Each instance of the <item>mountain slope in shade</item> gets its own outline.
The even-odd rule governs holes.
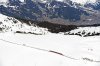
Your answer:
[[[74,3],[73,5],[71,1],[70,1],[66,3],[59,1],[55,1],[55,0],[50,2],[44,3],[39,2],[35,1],[37,2],[30,0],[26,0],[25,3],[22,3],[18,0],[16,1],[9,1],[8,7],[7,5],[6,7],[2,5],[0,7],[0,12],[3,14],[14,17],[27,19],[34,20],[44,21],[44,20],[53,22],[57,22],[57,19],[59,24],[62,20],[62,22],[66,21],[64,22],[69,22],[69,24],[71,20],[72,22],[80,20],[82,15],[87,16],[89,15],[87,12],[79,8],[75,8]]]
[[[51,0],[45,3],[44,2],[46,1],[42,0],[44,1],[40,0],[42,1],[38,0],[39,1],[35,0],[34,1],[32,0],[27,0],[23,2],[19,0],[9,0],[9,3],[3,4],[0,5],[0,13],[4,14],[5,15],[13,17],[18,18],[26,19],[36,21],[36,20],[41,21],[48,21],[54,23],[52,22],[56,23],[68,25],[70,24],[77,25],[84,25],[91,24],[89,25],[96,24],[100,24],[99,20],[100,21],[99,17],[100,19],[100,13],[99,8],[100,10],[99,6],[100,6],[99,1],[96,2],[98,5],[94,5],[94,3],[87,3],[83,5],[80,4],[69,0],[67,1],[62,1],[52,0],[51,2]]]

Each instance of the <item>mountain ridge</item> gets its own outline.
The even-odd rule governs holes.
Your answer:
[[[8,16],[26,19],[36,21],[36,20],[41,21],[46,21],[58,23],[61,24],[59,23],[63,24],[61,23],[66,24],[72,24],[81,25],[86,24],[84,25],[88,24],[86,25],[91,24],[89,25],[96,24],[100,24],[99,19],[96,19],[100,17],[99,14],[100,14],[99,9],[97,10],[93,9],[90,5],[88,6],[89,5],[81,6],[81,5],[77,3],[73,3],[72,1],[67,1],[67,3],[59,1],[56,1],[54,0],[50,2],[46,3],[37,2],[41,0],[35,1],[34,2],[31,0],[26,0],[25,3],[20,2],[20,0],[16,0],[18,1],[14,0],[12,1],[8,0],[10,1],[8,5],[6,7],[2,5],[0,5],[0,13],[1,13]]]

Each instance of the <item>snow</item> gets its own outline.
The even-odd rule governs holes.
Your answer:
[[[70,1],[76,2],[82,4],[84,4],[88,2],[90,3],[94,3],[98,0],[72,0]],[[10,1],[8,0],[0,0],[0,2],[7,3]],[[36,1],[40,1],[45,3],[50,0],[38,0]],[[66,2],[66,0],[65,0],[57,0],[55,1]],[[25,0],[24,0],[20,0],[18,1],[25,2]],[[34,1],[36,0],[32,0]]]
[[[100,44],[100,39],[99,35],[98,37],[87,37],[87,38],[76,36],[65,36],[61,34],[54,34],[42,35],[38,36],[30,34],[17,34],[17,33],[15,34],[7,32],[8,33],[0,33],[0,62],[1,64],[0,66],[81,66],[79,65],[84,66],[99,66],[100,64],[100,55],[99,50],[100,52],[100,47],[99,42]],[[65,57],[61,55],[55,53],[49,52],[48,51],[49,50],[50,50],[58,52],[63,54],[67,56],[69,57]],[[37,49],[36,48],[44,49],[47,50],[47,51]],[[17,43],[20,45],[9,43],[10,42],[11,42],[15,43]],[[84,59],[84,60],[81,58],[87,58],[91,60]],[[35,48],[30,48],[32,47],[37,47]],[[73,58],[75,58],[75,59],[70,59]],[[10,41],[8,42],[5,42],[8,41]],[[71,57],[71,58],[67,58],[70,57]],[[78,60],[74,60],[76,59],[77,59]],[[3,39],[2,41],[1,39]],[[4,41],[3,40],[6,40]],[[97,61],[99,62],[96,62]]]
[[[22,23],[18,20],[14,18],[10,17],[0,14],[0,28],[4,30],[2,31],[4,32],[0,31],[0,66],[100,66],[100,36],[84,37],[77,36],[73,35],[74,36],[66,35],[61,34],[63,33],[56,34],[48,32],[45,28],[38,27],[36,26],[32,26]],[[78,29],[71,31],[75,33],[85,30],[88,31],[92,33],[95,31],[95,32],[99,32],[100,31],[100,27],[84,27],[86,28],[79,27]],[[42,34],[41,35],[29,34],[29,32],[38,34]],[[16,31],[17,31],[26,32],[24,33],[16,33]],[[47,34],[44,34],[45,33]]]
[[[82,4],[90,3],[94,3],[98,0],[72,0],[70,1]],[[69,0],[55,0],[58,1],[63,2],[67,2]],[[41,2],[45,2],[45,3],[50,0],[40,0]]]
[[[8,0],[0,0],[0,2],[8,3],[10,1]],[[20,0],[18,1],[24,2],[26,0]]]
[[[21,2],[25,2],[25,0],[20,0]]]
[[[15,32],[19,31],[23,33],[29,33],[30,31],[30,33],[43,34],[48,33],[47,29],[45,28],[41,28],[34,25],[32,25],[30,26],[24,23],[22,23],[18,20],[12,17],[10,17],[0,14],[0,19],[1,17],[0,22],[0,28],[1,28],[3,32]]]
[[[7,4],[8,0],[0,0],[0,2],[6,2]]]
[[[77,34],[75,35],[86,36],[91,36],[100,35],[100,26],[94,26],[96,27],[91,26],[93,27],[78,27],[78,29],[72,30],[68,32],[64,33],[68,35],[75,34],[73,35]]]
[[[70,1],[76,2],[82,4],[86,4],[87,2],[90,3],[95,3],[97,1],[95,0],[72,0]]]
[[[64,0],[58,0],[56,1],[64,2]]]

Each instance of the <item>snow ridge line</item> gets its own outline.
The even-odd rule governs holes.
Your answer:
[[[70,59],[77,60],[81,60],[79,59],[73,58],[63,54],[62,53],[50,50],[38,48],[36,47],[29,46],[25,44],[21,44],[12,42],[2,39],[0,39],[2,41],[9,43],[18,45],[31,48],[43,51],[52,53],[63,56]]]
[[[87,58],[84,58],[78,59],[65,55],[62,53],[50,50],[38,48],[36,47],[29,46],[25,44],[21,44],[12,42],[2,39],[0,39],[2,41],[9,43],[18,45],[31,48],[34,49],[43,51],[53,53],[58,55],[63,56],[70,59],[75,60],[83,60],[87,61],[92,62],[100,63],[100,61],[95,60]]]

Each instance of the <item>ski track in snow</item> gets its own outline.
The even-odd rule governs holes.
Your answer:
[[[64,62],[65,65],[61,65],[58,63],[58,65],[53,65],[53,66],[66,66],[67,63],[70,63],[70,64],[68,64],[69,66],[80,66],[81,64],[82,66],[99,66],[100,65],[100,61],[99,61],[100,60],[99,58],[99,55],[98,55],[99,53],[98,52],[99,52],[99,39],[100,37],[98,36],[98,40],[97,37],[91,37],[91,38],[89,37],[90,39],[88,39],[88,37],[85,38],[85,37],[79,37],[79,36],[66,36],[61,34],[48,34],[48,35],[40,35],[40,36],[37,36],[37,35],[31,35],[31,34],[18,34],[18,33],[16,33],[14,34],[14,33],[10,33],[8,32],[8,33],[0,33],[0,45],[1,47],[0,47],[0,53],[3,54],[4,56],[3,56],[4,59],[6,57],[7,58],[7,60],[9,59],[9,61],[4,61],[5,62],[4,64],[7,64],[8,62],[16,60],[16,59],[13,59],[11,58],[12,60],[9,59],[9,56],[6,57],[6,55],[4,55],[6,53],[6,54],[9,54],[12,57],[13,55],[16,55],[18,53],[20,54],[20,56],[22,56],[20,57],[21,59],[26,59],[26,61],[29,61],[27,64],[32,61],[29,61],[29,60],[34,60],[34,58],[36,57],[36,61],[33,61],[36,65],[33,65],[33,66],[48,66],[45,64],[47,60],[48,61],[48,65],[50,63],[50,64],[56,64],[56,62],[59,61],[55,59],[56,56],[57,58],[63,59],[63,61],[61,60],[60,61],[62,61],[59,63]],[[33,55],[31,57],[29,57],[29,55],[27,56],[27,59],[26,56],[24,58],[21,58],[21,57],[23,57],[23,53],[25,54],[24,52],[22,52],[24,47],[25,48],[25,52],[29,49],[33,52],[29,53],[31,51],[27,52],[27,54],[31,54],[32,53]],[[50,59],[49,59],[49,56],[50,58],[54,58],[53,60],[55,59],[55,61],[57,61],[55,62],[53,61],[53,63],[49,62]],[[17,64],[21,64],[21,63],[19,63],[18,61],[20,60],[18,60],[15,62],[14,63],[13,62],[11,64],[13,63],[14,64],[15,63],[18,62],[17,64],[15,64],[15,66],[20,66],[20,65],[17,65]],[[44,53],[47,54],[45,55],[43,54],[44,56],[38,55],[38,52],[39,52],[40,55],[42,51]],[[19,51],[17,51],[18,49],[16,50],[16,48],[18,48],[21,47],[22,49],[19,50]],[[1,65],[1,66],[11,66],[11,65]],[[86,50],[86,47],[87,47],[89,51]],[[10,48],[13,48],[13,50],[10,50]],[[56,55],[54,57],[52,57],[52,55]],[[28,60],[28,57],[33,59],[30,59]],[[65,47],[63,43],[65,43]],[[45,58],[46,55],[47,55],[46,59]],[[41,57],[43,57],[42,59],[40,59]],[[34,56],[35,53],[37,54]],[[79,55],[80,57],[76,56]],[[13,58],[15,58],[16,56],[13,57]],[[77,44],[77,41],[78,41],[78,44]],[[92,41],[92,42],[89,42],[89,41]],[[73,45],[76,44],[76,46]],[[19,53],[21,51],[22,53]],[[0,60],[0,63],[1,63],[1,60]],[[23,64],[26,64],[26,63],[23,63]],[[43,65],[41,65],[41,62]],[[84,63],[83,65],[81,63]],[[32,64],[29,65],[32,66]],[[72,54],[69,53],[71,52]],[[2,55],[1,56],[0,58],[2,57]],[[45,43],[44,41],[46,41]],[[65,43],[66,41],[67,43]],[[94,45],[94,43],[96,44]],[[9,46],[11,47],[9,48]],[[79,46],[78,48],[77,46]],[[92,48],[92,46],[94,47]],[[85,49],[86,51],[84,51]],[[96,53],[95,51],[97,51]],[[11,54],[9,54],[10,52]],[[39,60],[41,60],[40,62]],[[44,60],[43,62],[42,60]],[[14,66],[13,64],[12,66]],[[21,66],[23,66],[22,64]],[[96,41],[96,42],[93,41]],[[8,48],[8,49],[5,49]],[[4,51],[4,52],[1,52]],[[23,61],[20,61],[23,62]],[[27,66],[27,65],[24,65]],[[84,44],[84,43],[86,43]],[[12,45],[14,45],[12,46]],[[86,47],[85,46],[86,45]],[[5,46],[3,47],[3,46]],[[82,46],[84,46],[82,47]],[[96,48],[98,48],[96,49]],[[39,51],[37,52],[37,51]],[[83,51],[81,52],[81,51]],[[18,52],[16,53],[16,52]],[[77,53],[79,53],[77,54]],[[82,54],[84,54],[82,55]],[[74,40],[75,40],[75,41]],[[80,40],[80,41],[79,41]],[[81,40],[82,40],[82,41]],[[73,41],[73,42],[72,41]],[[63,43],[62,42],[63,42]],[[94,42],[94,43],[93,42]],[[81,45],[80,44],[81,44]],[[94,45],[94,46],[93,45]],[[5,47],[5,48],[4,47]],[[14,48],[13,47],[14,47]],[[4,48],[4,49],[3,48]],[[65,49],[64,49],[65,48]],[[74,48],[74,49],[73,49]],[[70,51],[69,51],[70,50]],[[74,51],[75,50],[75,51]],[[14,54],[15,53],[15,54]],[[38,55],[38,56],[37,55]],[[97,56],[97,57],[96,57]],[[32,57],[33,57],[33,58]],[[39,58],[38,58],[39,57]],[[6,60],[6,59],[5,59]],[[38,61],[37,60],[38,60]],[[36,62],[36,63],[35,62]],[[43,64],[44,63],[44,64]],[[52,66],[52,65],[51,65]]]
[[[0,41],[2,41],[12,44],[16,44],[17,45],[26,47],[38,50],[51,53],[65,57],[73,60],[85,60],[86,61],[99,63],[100,61],[98,60],[94,60],[87,57],[82,58],[78,58],[78,59],[64,54],[61,52],[57,52],[59,51],[45,49],[40,47],[41,48],[30,46],[29,45],[31,44],[28,44],[16,43],[15,42],[3,39],[0,39]]]
[[[62,53],[51,50],[43,49],[35,47],[29,46],[26,44],[22,44],[16,43],[2,39],[0,39],[2,41],[12,44],[14,44],[27,47],[39,50],[47,52],[54,53],[65,57],[71,59],[75,60],[79,60],[80,59],[73,58],[63,54]],[[98,62],[99,62],[99,61],[98,60]]]

